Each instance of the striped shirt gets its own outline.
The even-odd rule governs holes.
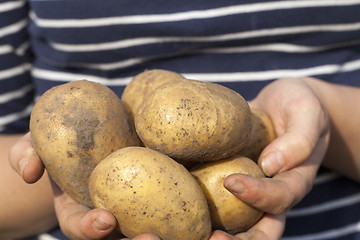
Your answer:
[[[0,133],[22,133],[28,131],[29,116],[35,100],[50,87],[74,80],[86,79],[107,85],[120,96],[124,88],[133,76],[147,69],[159,68],[175,71],[189,78],[219,83],[235,90],[250,101],[265,85],[278,78],[313,76],[330,82],[356,86],[360,86],[360,0],[292,0],[284,1],[242,0],[213,1],[203,0],[184,0],[180,2],[161,0],[121,0],[28,0],[0,1]],[[360,239],[360,189],[358,184],[325,169],[320,169],[313,190],[296,206],[289,212],[283,240],[322,239]],[[38,238],[65,238],[57,228],[53,233],[45,233]]]

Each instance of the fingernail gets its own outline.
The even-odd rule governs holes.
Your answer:
[[[282,155],[278,152],[273,152],[275,153],[271,153],[265,157],[262,161],[261,166],[264,173],[268,176],[272,176],[278,172],[284,165],[284,161]]]
[[[23,177],[24,170],[28,163],[28,158],[26,157],[24,157],[20,159],[19,163],[19,167],[20,175]]]
[[[246,189],[243,184],[242,184],[236,180],[232,181],[229,182],[229,183],[225,185],[226,189],[227,189],[231,192],[237,194],[241,194],[247,191],[246,190]]]
[[[109,229],[110,227],[111,229],[111,225],[110,225],[106,223],[105,223],[99,219],[97,218],[93,221],[93,225],[94,229],[98,230],[99,231],[105,231]]]

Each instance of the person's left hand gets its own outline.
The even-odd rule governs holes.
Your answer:
[[[54,182],[50,181],[52,186],[54,199],[54,204],[57,217],[60,226],[65,235],[71,239],[87,240],[90,239],[105,239],[109,240],[114,239],[118,239],[129,240],[126,238],[116,230],[117,222],[114,216],[110,213],[102,209],[91,209],[78,203],[61,190]],[[10,151],[9,160],[12,167],[22,178],[26,183],[35,183],[42,177],[45,169],[41,160],[34,150],[32,146],[30,133],[27,133],[17,141]],[[135,240],[159,240],[159,238],[151,234],[142,234],[132,238]]]
[[[263,218],[248,231],[233,236],[221,231],[215,231],[210,240],[239,239],[257,239],[261,240],[280,239],[283,233],[285,225],[286,212],[297,203],[311,190],[315,176],[325,154],[329,141],[330,132],[329,121],[326,111],[321,104],[321,100],[307,83],[313,79],[284,79],[275,81],[264,88],[254,100],[250,103],[251,107],[260,109],[268,113],[272,120],[278,137],[264,149],[257,161],[267,176],[272,178],[263,178],[259,179],[241,174],[231,174],[224,182],[224,186],[238,198],[243,201],[266,212]]]

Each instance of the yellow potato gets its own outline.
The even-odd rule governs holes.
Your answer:
[[[236,155],[229,158],[215,162],[204,163],[193,168],[191,172],[196,179],[197,179],[206,195],[210,211],[213,229],[224,230],[232,234],[234,234],[248,230],[252,226],[262,217],[263,212],[255,208],[254,208],[237,198],[224,187],[223,183],[226,177],[234,173],[241,173],[260,178],[264,176],[263,172],[253,160],[239,155]]]
[[[211,225],[209,211],[204,194],[198,183],[190,173],[180,164],[165,155],[151,149],[142,147],[127,147],[119,150],[110,155],[96,166],[90,177],[89,188],[93,203],[98,208],[106,209],[114,215],[118,222],[118,229],[126,236],[130,238],[143,233],[152,233],[158,236],[163,240],[203,240],[208,239],[211,233]]]
[[[264,148],[276,138],[276,135],[272,121],[266,113],[261,110],[257,109],[251,109],[252,113],[252,130],[250,139],[248,143],[238,154],[243,155],[256,161]]]
[[[171,81],[160,86],[149,93],[137,110],[135,116],[135,127],[138,134],[145,145],[153,149],[163,153],[177,160],[186,161],[215,161],[233,155],[246,145],[250,137],[251,131],[251,113],[248,104],[241,95],[223,86],[213,83],[186,79],[179,81]]]
[[[131,121],[130,114],[125,110],[124,106],[118,96],[106,86],[92,82],[83,80],[71,82],[54,87],[50,89],[42,95],[36,103],[31,114],[30,129],[34,148],[42,160],[50,175],[62,190],[66,192],[77,201],[87,206],[92,206],[88,191],[88,179],[93,168],[103,159],[111,153],[122,147],[141,144]]]
[[[147,70],[135,76],[125,88],[121,98],[122,101],[127,104],[127,105],[131,111],[133,117],[137,108],[141,103],[147,94],[152,90],[163,84],[172,80],[183,79],[185,78],[182,75],[168,70],[158,69],[153,69],[151,70]]]

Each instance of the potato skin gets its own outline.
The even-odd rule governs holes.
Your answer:
[[[121,99],[129,108],[132,114],[133,118],[136,110],[143,100],[148,93],[159,86],[167,82],[174,80],[181,79],[185,78],[180,74],[172,71],[160,69],[153,69],[151,70],[146,70],[141,73],[136,75],[125,88],[123,93]]]
[[[151,149],[142,147],[127,147],[118,150],[99,163],[92,173],[89,182],[89,188],[93,203],[98,208],[106,209],[116,217],[119,224],[118,229],[125,235],[130,238],[143,233],[152,233],[158,236],[163,240],[207,240],[211,234],[211,225],[209,212],[204,194],[198,183],[190,173],[180,164],[165,155]]]
[[[103,85],[85,80],[71,82],[54,87],[50,89],[42,95],[36,103],[31,114],[30,129],[33,146],[43,162],[51,177],[59,187],[77,201],[87,206],[92,206],[88,191],[88,179],[93,168],[103,159],[111,153],[122,147],[140,144],[140,140],[136,134],[133,124],[130,119],[130,114],[126,112],[123,104],[116,94],[107,87]]]
[[[212,162],[201,164],[191,169],[191,172],[197,180],[205,193],[208,203],[210,211],[212,224],[214,230],[223,230],[231,234],[234,234],[248,230],[252,226],[262,217],[263,212],[245,203],[237,198],[224,187],[223,183],[226,177],[234,173],[241,173],[260,178],[265,177],[262,171],[254,161],[241,155],[236,155],[216,162]]]
[[[186,79],[179,81],[171,81],[162,85],[149,93],[137,110],[135,116],[135,127],[138,134],[145,145],[153,149],[163,153],[177,160],[194,161],[215,161],[233,155],[246,145],[250,137],[251,129],[251,113],[248,105],[241,95],[223,86],[213,83]]]
[[[257,162],[259,156],[264,148],[276,138],[275,130],[271,119],[267,113],[261,110],[257,109],[251,109],[252,115],[252,128],[251,135],[250,139],[248,143],[238,154],[243,155]]]

